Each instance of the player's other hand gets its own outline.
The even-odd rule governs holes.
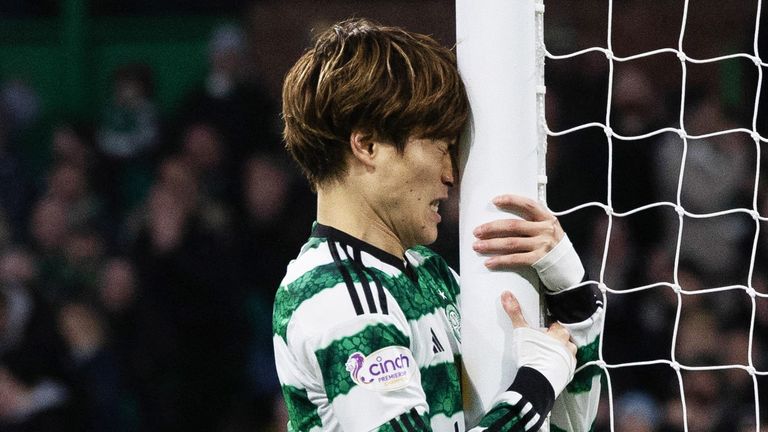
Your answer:
[[[515,296],[510,291],[504,291],[501,296],[502,306],[512,322],[513,328],[530,328],[524,317],[519,303]],[[577,348],[575,344],[571,342],[569,330],[559,323],[555,322],[545,329],[541,329],[541,331],[564,346],[575,358]]]
[[[506,291],[501,294],[502,306],[509,317],[514,328],[514,338],[518,368],[525,367],[533,368],[545,376],[550,383],[556,395],[561,392],[572,378],[575,371],[577,347],[571,340],[569,331],[557,321],[545,329],[536,329],[530,328],[523,315],[519,302],[511,292]]]
[[[512,218],[495,220],[476,227],[473,232],[477,240],[473,245],[473,249],[479,254],[491,256],[485,261],[486,267],[493,270],[515,269],[524,266],[529,266],[536,262],[548,253],[558,244],[565,234],[557,218],[546,209],[534,200],[521,196],[508,194],[495,197],[492,202],[501,210],[518,215],[523,219]]]

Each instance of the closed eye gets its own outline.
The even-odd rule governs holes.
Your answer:
[[[441,141],[438,146],[440,150],[444,155],[448,155],[452,153],[452,147],[453,147],[452,143],[448,143],[444,141]]]

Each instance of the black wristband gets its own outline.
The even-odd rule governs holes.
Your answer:
[[[509,388],[509,391],[513,391],[518,393],[525,399],[532,404],[533,408],[543,419],[551,410],[554,404],[556,395],[552,386],[545,376],[534,368],[524,366],[519,369],[513,383]]]
[[[602,304],[602,295],[595,284],[591,283],[574,289],[553,294],[546,294],[546,300],[549,312],[554,319],[563,323],[577,323],[585,320],[592,316]]]

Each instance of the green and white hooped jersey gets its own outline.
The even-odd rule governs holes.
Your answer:
[[[407,250],[403,260],[333,228],[316,224],[310,239],[303,247],[298,257],[289,264],[286,275],[276,295],[273,318],[273,337],[277,370],[289,415],[289,430],[305,432],[328,431],[432,431],[461,432],[465,431],[460,384],[460,327],[458,278],[441,257],[423,246]],[[473,431],[537,431],[553,405],[555,395],[549,382],[536,370],[524,367],[519,370],[512,386],[499,397],[499,402]]]

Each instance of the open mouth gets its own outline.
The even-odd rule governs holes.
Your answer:
[[[430,203],[430,206],[433,211],[437,213],[439,210],[439,205],[441,200],[437,199],[439,200],[435,200]]]

